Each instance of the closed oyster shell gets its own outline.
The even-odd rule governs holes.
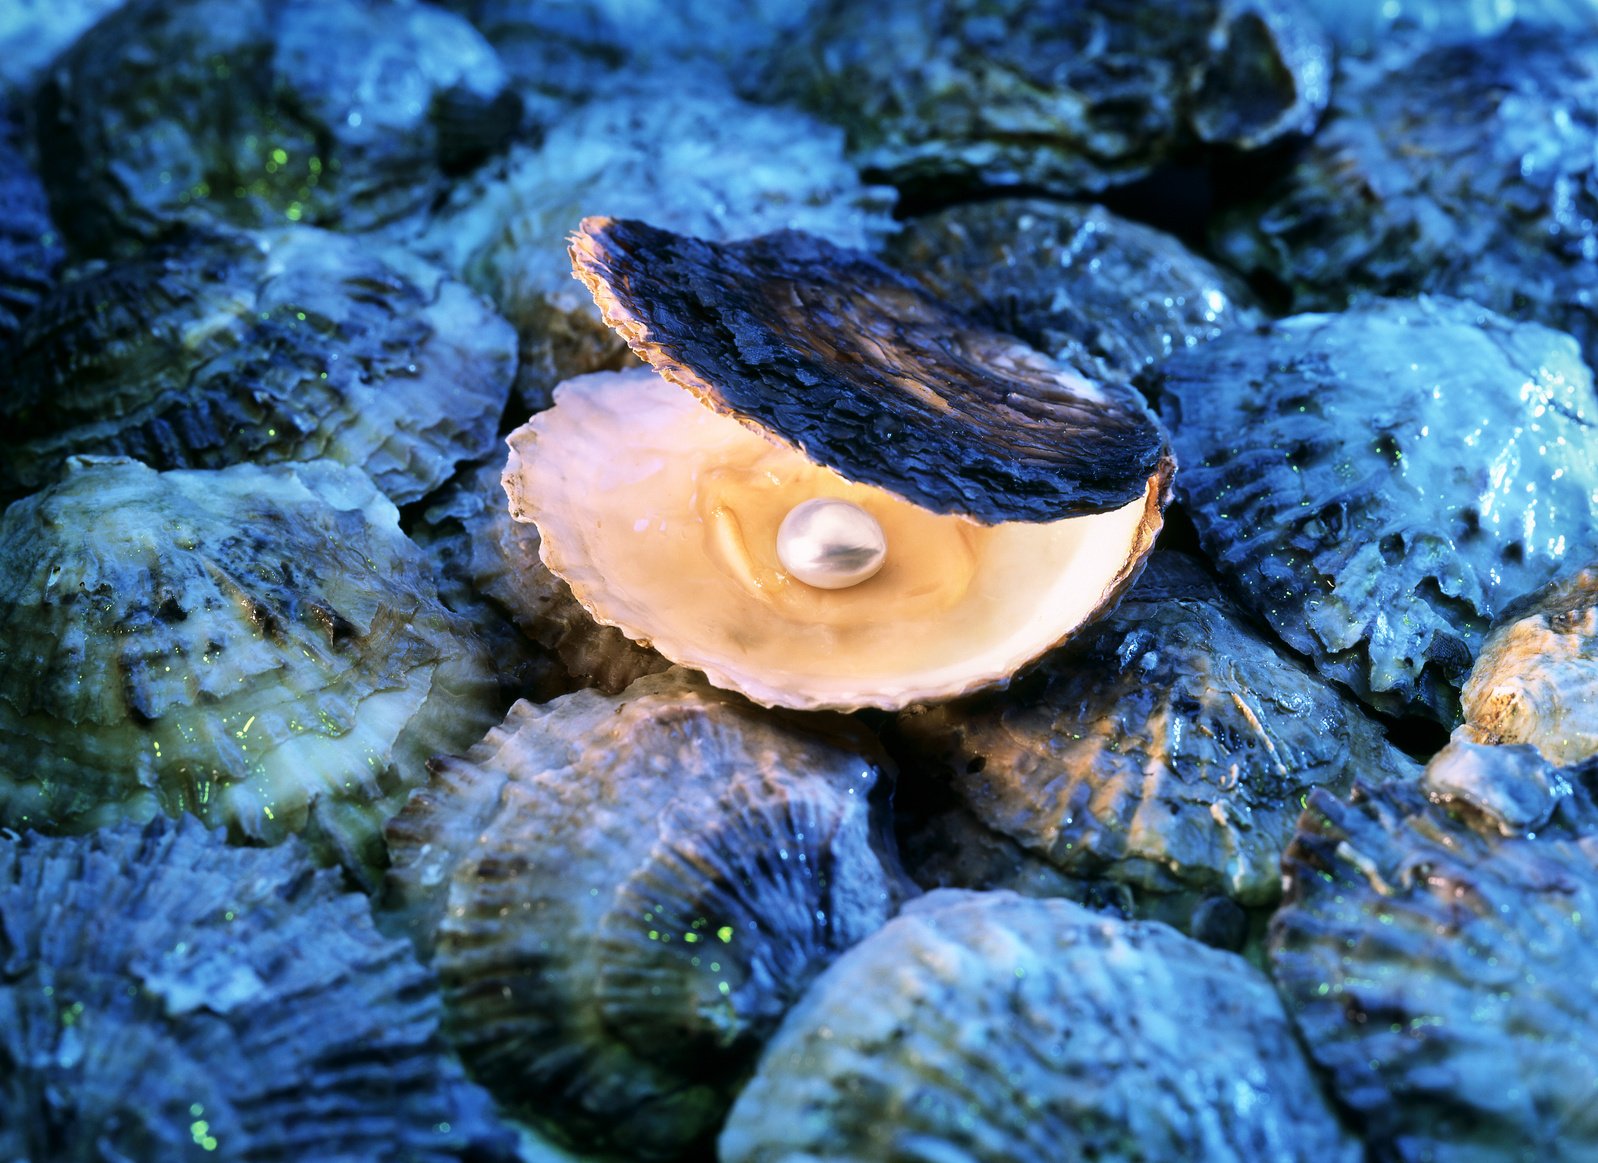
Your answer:
[[[193,234],[130,259],[90,265],[44,300],[0,363],[9,388],[0,405],[6,429],[2,478],[32,489],[53,478],[66,454],[130,455],[158,468],[219,467],[242,461],[308,460],[323,456],[364,469],[397,504],[417,499],[447,479],[455,463],[490,447],[515,374],[515,337],[512,329],[467,287],[396,248],[359,242],[306,226],[262,232],[224,231]]]
[[[118,827],[77,838],[0,837],[0,1158],[75,1163],[115,1159],[259,1161],[314,1158],[321,1163],[367,1163],[378,1158],[426,1162],[514,1160],[514,1138],[493,1119],[486,1096],[465,1080],[438,1033],[439,1005],[432,981],[405,943],[378,935],[362,897],[340,891],[334,876],[313,873],[293,847],[264,852],[229,848],[189,816],[180,822]]]
[[[1161,924],[1112,921],[1066,901],[942,890],[908,905],[900,916],[839,959],[792,1010],[763,1054],[758,1073],[736,1102],[718,1144],[724,1163],[774,1163],[778,1160],[956,1159],[978,1163],[1039,1163],[1061,1160],[1356,1160],[1361,1154],[1321,1095],[1277,998],[1264,976],[1237,957],[1196,944]]]
[[[1531,744],[1550,762],[1563,767],[1598,755],[1598,569],[1591,566],[1562,576],[1507,608],[1487,637],[1460,695],[1465,721],[1457,736],[1476,743]]]
[[[911,220],[888,242],[883,258],[920,281],[936,297],[985,324],[1017,336],[1064,363],[1082,367],[1087,356],[1099,361],[1111,376],[1125,379],[1171,353],[1210,339],[1234,327],[1255,325],[1264,319],[1252,293],[1239,280],[1185,248],[1176,238],[1093,205],[1004,198],[961,205]]]
[[[335,856],[364,877],[383,862],[380,824],[425,775],[424,759],[474,740],[500,713],[492,661],[464,624],[439,606],[421,554],[398,529],[396,512],[361,472],[329,463],[158,473],[133,461],[77,462],[63,482],[10,506],[0,528],[0,826],[78,832],[125,819],[190,811],[238,839],[271,844],[302,831],[321,857]]]
[[[1204,548],[1250,608],[1322,671],[1380,710],[1427,713],[1448,724],[1457,716],[1457,693],[1492,618],[1513,598],[1550,579],[1571,552],[1598,536],[1598,466],[1589,432],[1598,415],[1591,375],[1570,338],[1534,324],[1516,324],[1470,303],[1424,298],[1417,301],[1376,301],[1337,315],[1304,315],[1224,337],[1164,362],[1151,377],[1180,463],[1177,492],[1190,509]]]
[[[1288,289],[1297,310],[1339,307],[1352,295],[1436,293],[1464,297],[1513,317],[1538,321],[1576,335],[1590,364],[1598,357],[1597,275],[1598,236],[1598,37],[1518,24],[1496,38],[1440,46],[1412,58],[1405,45],[1370,62],[1346,60],[1326,122],[1290,172],[1217,227],[1216,247],[1232,267],[1268,275]]]
[[[520,115],[493,50],[465,20],[426,3],[391,0],[132,0],[86,33],[56,64],[38,97],[45,180],[64,230],[85,251],[102,252],[133,239],[149,240],[174,220],[218,219],[248,228],[299,221],[351,231],[369,229],[425,209],[445,188],[446,172],[479,157],[515,128]]]
[[[771,87],[845,126],[856,163],[900,185],[923,184],[947,194],[948,184],[1040,187],[1067,197],[1096,192],[1145,176],[1163,162],[1200,142],[1251,149],[1312,129],[1328,99],[1330,51],[1316,22],[1295,0],[1172,0],[1154,3],[1123,0],[1000,0],[892,0],[870,5],[830,0],[795,49],[783,55]]]
[[[847,245],[870,246],[891,228],[892,191],[864,186],[842,155],[842,134],[798,111],[749,105],[710,79],[690,83],[675,79],[663,88],[635,85],[572,111],[551,128],[540,146],[514,148],[503,164],[460,186],[417,244],[494,299],[522,337],[518,397],[529,411],[548,406],[554,385],[572,376],[630,365],[625,342],[605,326],[590,296],[571,277],[566,238],[584,215],[598,213],[643,215],[668,228],[713,239],[745,238],[783,228],[805,229]]]
[[[789,1004],[830,959],[889,918],[904,888],[887,833],[871,740],[843,719],[790,722],[673,672],[641,679],[616,699],[581,691],[540,707],[518,702],[504,723],[463,759],[437,760],[433,780],[390,825],[390,899],[424,945],[431,945],[446,998],[448,1032],[475,1076],[523,1114],[555,1120],[589,1144],[623,1146],[641,1158],[672,1158],[711,1135],[755,1051]]]
[[[1317,791],[1284,863],[1288,893],[1269,936],[1272,970],[1311,1054],[1324,1070],[1339,1101],[1359,1118],[1376,1158],[1451,1161],[1494,1159],[1589,1160],[1598,1148],[1598,1054],[1593,1030],[1592,983],[1598,976],[1598,872],[1598,813],[1592,802],[1593,765],[1556,770],[1528,747],[1455,744],[1434,758],[1420,786],[1389,784],[1357,794],[1351,804]]]
[[[899,715],[896,732],[911,792],[939,780],[956,798],[953,814],[970,818],[960,847],[946,845],[960,822],[934,819],[919,825],[905,845],[910,872],[925,884],[1102,894],[1098,880],[1130,886],[1139,911],[1190,927],[1195,904],[1214,911],[1217,895],[1250,909],[1274,904],[1281,892],[1279,863],[1309,791],[1320,786],[1343,795],[1356,780],[1412,775],[1418,770],[1350,700],[1262,637],[1196,567],[1177,555],[1157,552],[1116,611],[1043,661],[1009,690]],[[1033,872],[1034,861],[1076,883],[1053,883]],[[1006,862],[996,856],[1012,843],[1024,856]]]
[[[22,323],[52,286],[64,257],[63,246],[52,222],[44,189],[20,145],[4,105],[0,103],[0,354],[11,342]],[[0,60],[5,50],[0,46]]]

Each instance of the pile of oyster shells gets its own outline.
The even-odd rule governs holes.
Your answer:
[[[0,4],[0,660],[0,1160],[1577,1160],[1598,1150],[1598,514],[1598,5],[1589,0],[757,0],[78,0]],[[849,714],[761,707],[598,622],[543,560],[501,486],[506,437],[575,376],[645,372],[570,270],[566,239],[586,215],[636,219],[717,243],[798,229],[885,261],[968,320],[1031,344],[1039,364],[1142,393],[1179,465],[1161,539],[1117,607],[1009,681],[952,701]]]

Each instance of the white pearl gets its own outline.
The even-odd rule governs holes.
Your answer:
[[[789,512],[777,531],[777,553],[782,566],[791,576],[810,586],[826,589],[847,588],[871,578],[882,568],[886,558],[886,539],[880,524],[860,506],[842,500],[819,498],[800,503]]]

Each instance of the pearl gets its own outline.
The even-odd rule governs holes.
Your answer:
[[[799,503],[784,517],[777,534],[777,555],[784,569],[793,577],[810,586],[826,589],[842,589],[861,583],[878,573],[886,559],[886,539],[880,524],[860,506],[842,500],[819,498]]]

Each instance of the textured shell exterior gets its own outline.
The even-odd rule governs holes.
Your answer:
[[[778,68],[773,84],[777,93],[844,120],[854,158],[868,171],[882,172],[897,184],[962,182],[990,186],[1034,185],[1069,197],[1098,191],[1142,177],[1179,149],[1202,141],[1251,148],[1312,129],[1329,96],[1330,51],[1316,22],[1293,0],[1130,3],[1125,0],[1055,0],[1043,4],[1014,0],[900,0],[870,5],[830,0],[809,34]]]
[[[10,0],[0,10],[0,90],[20,94],[32,92],[54,59],[96,21],[123,4],[126,0]]]
[[[1316,792],[1285,862],[1287,897],[1270,935],[1271,966],[1305,1041],[1340,1102],[1357,1116],[1378,1159],[1588,1159],[1598,1148],[1598,1114],[1590,1101],[1598,1080],[1590,985],[1598,974],[1598,872],[1598,813],[1591,804],[1592,766],[1555,770],[1529,747],[1456,744],[1434,758],[1421,786],[1389,784],[1356,796],[1352,805]]]
[[[624,1147],[645,1158],[673,1157],[711,1135],[752,1057],[788,1005],[834,956],[888,920],[905,887],[887,835],[882,777],[868,737],[846,721],[815,717],[795,724],[673,672],[641,679],[618,698],[580,691],[539,708],[523,702],[464,759],[436,761],[434,778],[390,825],[390,901],[424,946],[431,945],[446,997],[448,1032],[474,1074],[526,1116],[555,1120],[590,1145]]]
[[[313,872],[293,847],[265,851],[230,848],[189,816],[180,822],[122,826],[77,838],[0,837],[0,1125],[0,1156],[77,1163],[111,1159],[265,1161],[312,1158],[332,1163],[404,1158],[419,1163],[514,1159],[514,1138],[493,1121],[486,1095],[466,1081],[439,1034],[440,1005],[431,978],[405,942],[383,937],[373,927],[364,898],[341,890],[334,875]]]
[[[219,219],[250,228],[298,221],[347,230],[369,229],[425,209],[445,188],[445,170],[469,162],[515,128],[519,115],[494,51],[464,19],[427,4],[389,0],[131,0],[76,41],[53,68],[39,95],[39,127],[52,202],[76,242],[87,251],[104,251],[133,239],[150,239],[175,220]]]
[[[667,670],[672,664],[655,651],[632,641],[617,628],[598,624],[573,595],[569,586],[544,564],[539,555],[540,539],[536,525],[512,519],[502,481],[503,464],[492,460],[464,474],[430,505],[414,535],[435,563],[445,604],[460,612],[486,606],[482,621],[511,619],[518,629],[512,633],[558,658],[564,684],[560,694],[576,685],[615,695],[639,677]],[[500,668],[505,669],[505,654],[496,654]]]
[[[21,324],[53,284],[65,253],[52,221],[45,191],[8,119],[5,104],[0,101],[0,352],[11,342]]]
[[[1570,338],[1537,325],[1513,323],[1468,302],[1379,300],[1337,315],[1303,315],[1245,333],[1237,331],[1165,362],[1152,377],[1182,470],[1176,488],[1191,510],[1203,546],[1249,607],[1323,672],[1381,710],[1429,714],[1448,724],[1457,716],[1457,694],[1491,620],[1511,599],[1545,582],[1598,533],[1598,466],[1589,432],[1598,414],[1591,375]]]
[[[1060,362],[1076,367],[1090,366],[1082,356],[1096,359],[1113,378],[1128,379],[1148,365],[1236,327],[1250,327],[1264,320],[1253,293],[1235,277],[1192,252],[1174,237],[1096,206],[1028,198],[999,198],[986,202],[971,202],[911,220],[889,241],[882,257],[919,281],[938,299],[991,327],[1016,335]]]
[[[1461,694],[1465,722],[1460,736],[1476,743],[1531,744],[1554,765],[1566,766],[1598,755],[1598,570],[1589,567],[1562,576],[1511,606],[1489,634]]]
[[[1411,59],[1404,44],[1370,62],[1346,59],[1326,122],[1289,173],[1218,230],[1217,247],[1237,270],[1267,272],[1292,290],[1297,310],[1341,306],[1351,291],[1406,296],[1422,291],[1461,296],[1518,318],[1536,320],[1575,334],[1591,364],[1598,353],[1598,325],[1589,304],[1598,286],[1593,259],[1598,250],[1598,171],[1592,160],[1598,133],[1598,37],[1519,25],[1496,38],[1437,46]],[[1590,27],[1598,27],[1598,7],[1584,3]],[[1509,14],[1517,6],[1494,4],[1495,13]]]
[[[910,904],[900,916],[837,961],[790,1013],[762,1056],[758,1073],[736,1102],[718,1144],[725,1163],[767,1163],[795,1159],[958,1159],[978,1163],[1038,1163],[1061,1159],[1134,1160],[1355,1160],[1362,1157],[1323,1099],[1274,992],[1263,975],[1235,956],[1198,945],[1163,925],[1109,920],[1068,901],[942,890]]]
[[[1182,895],[1190,907],[1216,894],[1248,907],[1271,905],[1281,894],[1279,863],[1309,791],[1320,786],[1344,795],[1357,779],[1413,777],[1419,768],[1392,747],[1356,703],[1262,637],[1188,560],[1159,552],[1115,612],[1046,659],[1008,690],[900,715],[896,730],[908,789],[938,783],[953,793],[957,813],[974,816],[977,829],[1005,838],[1080,884],[1076,896],[1098,879],[1131,886],[1138,895]],[[986,846],[969,852],[937,844],[945,828],[935,826],[905,846],[912,874],[925,883],[971,888],[1024,887],[1009,880],[1029,867],[987,867]]]
[[[640,215],[671,229],[714,239],[745,238],[784,228],[805,229],[847,245],[871,246],[891,229],[892,191],[864,185],[843,156],[842,133],[800,112],[745,104],[712,80],[673,83],[664,91],[633,85],[572,111],[548,131],[541,146],[514,148],[503,165],[460,187],[418,243],[498,303],[522,336],[519,396],[529,411],[548,406],[554,385],[573,376],[629,364],[625,342],[606,327],[588,293],[571,276],[566,237],[583,216],[597,212]]]
[[[123,819],[191,811],[239,839],[272,844],[303,831],[321,856],[339,857],[360,875],[381,862],[381,823],[424,776],[427,756],[468,744],[501,715],[491,659],[465,626],[439,604],[422,555],[398,529],[396,510],[359,471],[329,464],[157,473],[131,460],[78,464],[62,483],[11,505],[0,522],[0,753],[0,826],[78,832]]]
[[[1591,0],[1305,0],[1305,4],[1320,20],[1328,35],[1342,48],[1368,54],[1373,49],[1387,50],[1396,35],[1409,35],[1416,44],[1429,47],[1444,42],[1494,36],[1512,25],[1542,25],[1582,33],[1598,32],[1598,5]]]
[[[400,250],[303,226],[263,232],[206,232],[133,258],[92,265],[51,294],[27,322],[0,370],[9,372],[10,389],[0,407],[8,422],[3,474],[16,484],[35,488],[55,475],[64,456],[79,453],[133,456],[157,468],[216,468],[235,463],[327,458],[363,468],[397,504],[415,500],[445,481],[458,461],[489,449],[515,373],[516,337],[511,327],[468,287]]]

